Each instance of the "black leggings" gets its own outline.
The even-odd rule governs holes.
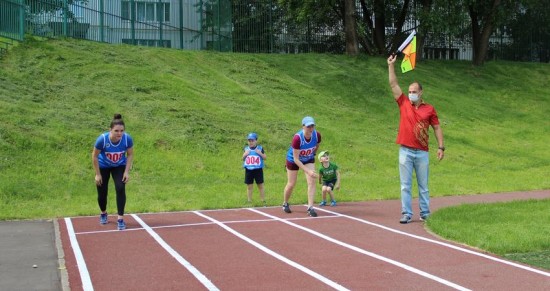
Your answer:
[[[100,168],[100,172],[102,177],[103,182],[101,186],[97,186],[98,198],[98,202],[101,212],[106,211],[107,205],[108,186],[110,177],[112,175],[115,185],[118,215],[122,216],[124,213],[126,201],[125,183],[122,182],[122,180],[126,165],[113,168]]]

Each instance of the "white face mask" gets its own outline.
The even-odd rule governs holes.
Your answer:
[[[418,94],[409,94],[408,97],[411,102],[416,103],[419,99],[419,98]]]

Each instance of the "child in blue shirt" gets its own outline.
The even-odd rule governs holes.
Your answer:
[[[252,203],[252,196],[254,180],[256,182],[264,207],[266,204],[265,200],[264,185],[264,174],[263,176],[264,160],[266,159],[266,155],[262,146],[257,144],[257,139],[258,137],[256,133],[249,133],[247,137],[248,145],[244,147],[244,152],[242,157],[243,161],[243,166],[245,169],[245,179],[244,181],[247,186],[248,203]]]

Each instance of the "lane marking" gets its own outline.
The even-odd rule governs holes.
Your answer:
[[[136,214],[130,214],[151,236],[170,254],[182,265],[194,276],[209,290],[215,291],[219,291],[219,289],[204,275],[189,262],[186,260],[166,242],[151,228],[142,220]]]
[[[248,210],[262,215],[284,223],[302,230],[326,240],[341,246],[360,253],[396,266],[404,269],[437,282],[458,290],[471,290],[467,288],[447,280],[413,267],[405,264],[385,257],[365,250],[360,248],[338,240],[313,230],[275,216],[259,211],[255,209],[249,208]]]
[[[389,231],[421,240],[446,247],[463,252],[477,256],[508,265],[550,277],[550,273],[526,266],[494,257],[488,255],[464,248],[460,247],[447,243],[416,235],[395,229],[366,220],[351,216],[335,212],[328,210],[316,208],[317,209],[324,212],[343,217],[367,224],[373,226]]]
[[[93,291],[94,289],[91,280],[90,275],[88,270],[75,233],[74,230],[71,219],[69,218],[65,218],[65,222],[66,224],[71,246],[73,250],[76,259],[79,272],[81,278],[83,290],[86,291]]]
[[[238,232],[230,227],[219,221],[204,214],[197,211],[193,212],[202,217],[211,221],[227,231],[271,256],[303,272],[324,283],[337,290],[350,290],[343,286],[316,272],[308,268],[285,257],[275,252],[261,244]]]
[[[216,223],[210,222],[202,222],[200,223],[179,224],[173,225],[166,225],[150,227],[152,229],[172,228],[185,227],[197,226],[206,225],[213,225]],[[248,223],[263,222],[273,222],[273,219],[258,219],[254,220],[241,220],[227,221],[223,221],[223,223],[228,224]],[[112,229],[108,230],[90,231],[76,232],[77,235],[97,234],[104,233],[120,233],[120,231],[116,229]],[[330,219],[340,218],[340,216],[337,215],[333,216],[328,216],[318,217],[314,219]],[[128,228],[124,231],[140,231],[145,230],[142,228]],[[296,220],[313,219],[310,216],[306,218],[290,218],[287,220]]]

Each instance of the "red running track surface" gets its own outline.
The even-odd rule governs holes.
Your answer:
[[[546,290],[550,290],[550,272],[502,259],[497,256],[437,238],[428,233],[416,217],[411,224],[399,225],[400,201],[372,201],[358,203],[342,203],[335,207],[317,208],[319,216],[315,218],[307,217],[305,206],[293,205],[291,214],[286,214],[278,207],[126,215],[127,230],[116,231],[115,215],[110,217],[110,223],[103,226],[98,224],[98,217],[81,217],[60,219],[59,223],[70,290],[322,290]],[[431,203],[432,210],[462,203],[482,203],[523,199],[550,199],[550,191],[523,192],[432,198]],[[418,208],[416,199],[413,206]]]

